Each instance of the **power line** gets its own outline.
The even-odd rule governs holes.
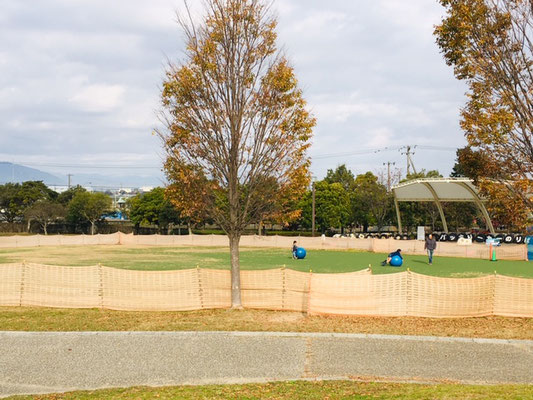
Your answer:
[[[382,148],[364,150],[347,152],[337,153],[326,154],[311,156],[312,159],[321,159],[341,157],[360,155],[372,154],[390,151],[396,151],[400,149],[400,147],[386,147]]]
[[[315,160],[331,158],[345,157],[362,155],[373,154],[391,151],[398,151],[406,148],[404,146],[391,146],[393,147],[388,147],[355,151],[334,153],[326,154],[320,154],[310,157]],[[419,145],[411,146],[411,148],[417,148],[421,150],[438,151],[457,151],[458,148],[455,147],[443,146]]]

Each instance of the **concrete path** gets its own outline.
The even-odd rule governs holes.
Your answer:
[[[212,332],[108,332],[54,333],[0,332],[0,397],[16,394],[30,394],[113,387],[182,385],[187,384],[234,383],[308,379],[353,379],[428,382],[499,383],[520,383],[533,384],[533,341],[498,340],[346,334]]]

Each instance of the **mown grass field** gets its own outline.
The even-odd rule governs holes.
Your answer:
[[[124,389],[114,389],[94,391],[83,391],[60,394],[33,396],[13,396],[8,399],[70,400],[109,399],[185,399],[193,400],[202,399],[265,399],[310,400],[327,399],[331,400],[346,399],[358,400],[381,399],[406,400],[436,399],[445,400],[457,399],[466,400],[496,399],[507,400],[520,400],[533,399],[533,386],[517,385],[482,386],[443,384],[426,385],[393,383],[375,383],[348,381],[332,381],[314,382],[298,381],[260,384],[230,385],[188,386],[160,388],[139,387]]]
[[[504,275],[533,278],[533,264],[525,261],[503,261],[491,262],[487,260],[444,257],[435,257],[433,265],[429,267],[426,256],[405,256],[404,264],[401,268],[383,267],[380,264],[387,255],[357,251],[340,251],[310,250],[305,260],[293,260],[289,249],[275,249],[241,248],[241,268],[246,269],[268,269],[284,267],[306,272],[310,270],[319,273],[337,273],[357,271],[371,266],[375,274],[395,273],[409,269],[420,274],[448,277],[476,277],[497,272]],[[53,265],[79,266],[100,264],[111,267],[138,270],[170,270],[194,268],[198,266],[202,268],[229,269],[229,251],[225,248],[193,247],[170,247],[124,246],[112,245],[108,246],[69,246],[22,248],[18,249],[0,249],[0,264],[25,261]]]

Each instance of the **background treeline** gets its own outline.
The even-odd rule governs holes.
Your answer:
[[[0,225],[3,232],[91,234],[121,231],[142,234],[159,233],[163,234],[222,233],[206,215],[196,213],[194,219],[184,210],[177,209],[171,201],[169,191],[162,188],[156,188],[151,191],[131,197],[118,209],[109,194],[88,191],[78,185],[62,193],[55,192],[39,181],[29,181],[21,184],[9,183],[0,186]],[[393,231],[397,223],[392,192],[387,187],[388,180],[369,172],[355,176],[344,164],[329,172],[324,179],[313,183],[315,194],[315,223],[317,234],[322,234]],[[291,204],[283,215],[275,215],[249,228],[248,233],[269,234],[311,234],[312,217],[313,189],[311,186],[300,200]],[[400,203],[402,221],[409,231],[415,231],[416,226],[427,226],[436,231],[443,230],[437,208],[433,203]],[[477,227],[477,222],[482,221],[475,206],[467,203],[443,204],[451,231],[462,231]],[[423,171],[405,178],[441,177],[437,171]],[[121,222],[106,217],[119,210],[126,220]]]
[[[315,191],[315,220],[316,228],[319,233],[330,233],[334,231],[341,233],[394,231],[397,223],[393,194],[387,186],[389,182],[398,183],[397,175],[393,177],[388,177],[383,174],[378,176],[371,172],[355,176],[344,164],[333,170],[328,170],[325,179],[314,183]],[[410,232],[414,232],[417,226],[428,226],[434,231],[443,230],[438,209],[434,203],[399,203],[403,226]],[[473,228],[486,229],[474,204],[466,203],[443,203],[443,207],[450,230],[461,231],[469,231]],[[309,191],[300,204],[302,211],[301,218],[294,221],[294,228],[309,229],[312,223],[312,190]],[[399,182],[423,178],[438,178],[443,176],[437,171],[423,171],[411,174]],[[483,223],[480,227],[477,222]]]
[[[0,220],[3,232],[40,232],[48,235],[51,228],[54,233],[96,233],[104,220],[104,213],[112,211],[112,199],[108,195],[98,192],[89,192],[79,185],[61,193],[57,193],[40,181],[27,181],[22,183],[7,183],[0,186]]]

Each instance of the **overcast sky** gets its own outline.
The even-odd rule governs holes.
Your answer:
[[[122,165],[148,167],[152,169],[100,169],[98,173],[138,175],[140,185],[154,182],[146,176],[157,176],[162,154],[159,139],[150,133],[156,125],[160,86],[167,58],[178,62],[183,50],[183,37],[175,22],[175,10],[181,8],[181,0],[56,0],[36,1],[0,0],[0,160],[25,164],[62,176],[84,172],[79,166],[89,164],[108,166]],[[456,157],[453,148],[463,146],[465,141],[459,126],[459,111],[464,101],[465,86],[455,80],[451,68],[445,65],[432,36],[433,26],[440,21],[443,11],[435,0],[275,0],[274,6],[279,18],[279,45],[283,47],[293,64],[311,110],[318,120],[311,151],[314,175],[321,179],[328,169],[344,163],[356,173],[379,170],[385,162],[392,161],[405,173],[405,158],[397,148],[406,145],[418,145],[413,158],[416,168],[437,169],[448,175]],[[197,6],[201,0],[189,0]]]

